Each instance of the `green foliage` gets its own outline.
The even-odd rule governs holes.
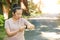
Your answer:
[[[3,39],[5,35],[5,32],[4,29],[5,31],[4,26],[4,20],[5,22],[4,17],[1,13],[0,15],[0,40],[4,40]]]
[[[27,16],[23,15],[22,17],[26,19],[27,19],[31,16]]]
[[[40,16],[41,12],[36,9],[37,8],[37,4],[36,6],[32,1],[33,0],[29,0],[28,2],[28,6],[29,10],[31,16],[29,17],[35,17]]]
[[[1,0],[2,3],[6,6],[7,6],[6,0]]]
[[[4,16],[0,14],[0,27],[1,29],[4,25]]]

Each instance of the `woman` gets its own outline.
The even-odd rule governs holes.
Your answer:
[[[34,25],[33,25],[29,22],[23,18],[22,17],[22,11],[24,11],[20,8],[21,7],[16,4],[13,5],[12,13],[12,17],[9,19],[5,21],[5,29],[7,34],[7,38],[9,38],[6,40],[25,40],[24,35],[24,31],[27,25],[28,30],[29,29],[34,29]]]

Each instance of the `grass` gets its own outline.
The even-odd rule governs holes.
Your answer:
[[[0,40],[4,40],[3,39],[5,35],[5,33],[4,29],[0,29]]]

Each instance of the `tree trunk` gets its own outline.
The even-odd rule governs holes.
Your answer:
[[[6,5],[2,4],[3,11],[4,17],[4,19],[8,19],[8,15],[10,10],[9,11],[10,7],[10,0],[6,0]]]
[[[2,2],[0,0],[0,14],[2,14],[3,13],[2,8]]]
[[[3,9],[4,19],[8,19],[9,8],[4,5],[2,5]]]
[[[19,2],[20,4],[20,5],[23,10],[23,14],[26,15],[30,15],[29,12],[28,5],[28,1],[26,0],[19,0],[18,4]]]

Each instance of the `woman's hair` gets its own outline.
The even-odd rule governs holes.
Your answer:
[[[9,12],[9,16],[7,17],[11,18],[13,16],[12,11],[15,15],[16,10],[18,10],[22,8],[17,4],[13,4],[11,8],[11,11]]]
[[[12,8],[12,12],[15,13],[17,9],[18,10],[22,8],[17,4],[13,4]]]

